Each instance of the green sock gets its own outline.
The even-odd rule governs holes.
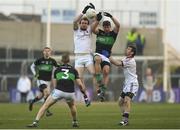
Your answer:
[[[103,92],[105,92],[107,88],[104,84],[101,84],[100,86],[100,90]]]
[[[101,74],[95,74],[96,80],[98,83],[101,83],[102,79]]]

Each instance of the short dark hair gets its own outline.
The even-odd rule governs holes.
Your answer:
[[[89,19],[86,17],[84,17],[80,19],[79,23],[80,25],[82,20],[87,21],[88,21],[88,26],[89,24]]]
[[[61,61],[66,64],[70,62],[70,59],[69,52],[66,52],[62,54],[62,56]]]
[[[51,48],[46,46],[46,48],[45,46],[43,50],[46,49],[50,49],[51,51]]]
[[[131,50],[133,53],[132,57],[133,55],[133,58],[136,54],[136,45],[134,45],[135,43],[131,44],[127,46],[129,47],[133,50]]]
[[[103,27],[106,26],[111,26],[111,25],[110,21],[106,20],[104,21],[103,22]]]

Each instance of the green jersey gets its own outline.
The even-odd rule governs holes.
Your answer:
[[[37,75],[38,73],[38,77],[36,77],[40,80],[49,81],[52,79],[52,75],[53,69],[56,69],[54,68],[59,66],[58,65],[55,59],[51,58],[46,59],[43,57],[41,58],[36,60],[34,63],[36,70]]]
[[[111,54],[111,50],[116,40],[117,35],[118,34],[113,31],[108,32],[110,33],[105,33],[103,30],[99,29],[99,33],[97,34],[95,35],[97,35],[96,40],[96,53],[102,54],[103,55],[109,58]]]
[[[66,64],[62,64],[64,65],[61,65],[56,69],[54,73],[54,77],[57,81],[57,84],[56,89],[58,89],[64,92],[74,92],[74,81],[79,78],[79,77],[78,73],[75,68],[70,65]]]

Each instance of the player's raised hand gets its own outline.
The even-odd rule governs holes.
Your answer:
[[[86,13],[89,8],[93,8],[89,5],[85,6],[82,12],[84,15]]]
[[[108,17],[112,18],[112,15],[111,14],[107,12],[103,12],[103,15]]]
[[[95,7],[92,3],[88,3],[90,4],[86,6],[85,7],[82,12],[84,15],[86,13],[89,8],[95,9]]]
[[[92,9],[95,9],[95,6],[91,3],[88,4],[90,5]]]
[[[85,6],[85,7],[82,12],[84,15],[90,7],[91,6]]]
[[[102,18],[102,13],[100,11],[96,16],[97,21],[100,21]]]

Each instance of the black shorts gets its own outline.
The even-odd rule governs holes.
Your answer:
[[[105,65],[111,66],[110,62],[104,61],[101,60],[101,64],[100,65],[101,65],[101,69],[103,69],[103,68]],[[99,53],[100,55],[96,54],[94,55],[94,58],[95,56],[100,56],[102,60],[102,56],[101,56],[102,54]],[[94,63],[95,63],[95,60]],[[98,53],[98,52],[97,52]]]
[[[120,96],[124,99],[126,95],[127,96],[130,97],[132,99],[134,96],[134,94],[130,92],[124,93],[123,91]]]
[[[110,63],[106,61],[102,61],[101,64],[101,66],[102,70],[104,66],[107,65],[110,67],[112,65]]]

